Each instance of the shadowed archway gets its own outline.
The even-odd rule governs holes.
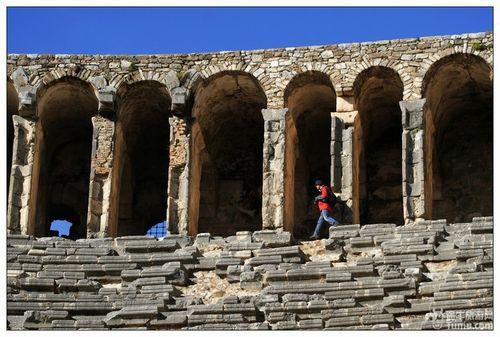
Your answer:
[[[426,203],[426,213],[433,219],[446,219],[451,222],[470,222],[473,216],[491,216],[493,212],[493,98],[492,69],[481,57],[469,54],[453,54],[438,61],[431,67],[424,78],[422,94],[427,99],[425,109],[426,133],[425,145],[426,179],[425,189]]]
[[[257,230],[261,227],[263,120],[261,110],[266,107],[267,101],[263,90],[258,81],[250,74],[237,71],[229,71],[216,74],[204,81],[196,91],[192,114],[194,118],[191,147],[192,151],[189,216],[190,220],[189,233],[208,232],[214,235],[229,235],[242,230]]]
[[[33,173],[31,201],[33,205],[30,216],[32,228],[37,236],[49,235],[51,221],[59,219],[70,220],[73,224],[70,238],[86,237],[86,227],[90,169],[92,138],[92,128],[91,117],[97,113],[98,103],[93,89],[91,85],[79,79],[71,77],[63,77],[42,90],[38,94],[36,134],[36,146]]]
[[[354,147],[354,197],[358,200],[359,222],[363,224],[368,223],[403,223],[402,182],[402,135],[401,112],[399,104],[403,97],[403,84],[397,72],[390,68],[379,66],[373,66],[361,72],[357,77],[353,85],[355,104],[355,108],[358,112],[355,124]]]
[[[336,95],[332,84],[328,75],[317,71],[308,71],[295,76],[289,83],[285,91],[285,106],[289,109],[287,119],[285,193],[285,229],[293,232],[295,238],[303,238],[309,236],[317,222],[318,214],[316,205],[311,201],[318,193],[313,184],[315,179],[322,179],[326,185],[330,183],[330,168],[331,162],[330,151],[331,129],[331,113],[336,111]]]
[[[158,223],[165,221],[167,209],[167,195],[170,130],[168,119],[171,115],[170,111],[171,101],[170,95],[163,84],[153,81],[141,81],[130,85],[124,84],[118,91],[118,102],[114,158],[115,162],[112,181],[111,204],[111,231],[113,236],[137,235],[145,235],[149,228]]]

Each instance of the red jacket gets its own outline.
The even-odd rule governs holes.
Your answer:
[[[325,210],[332,212],[332,209],[330,205],[326,202],[328,199],[328,190],[327,186],[323,185],[321,188],[321,195],[323,199],[323,201],[321,200],[318,201],[317,204],[320,211]]]

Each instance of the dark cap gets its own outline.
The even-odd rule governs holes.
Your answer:
[[[317,185],[323,185],[323,184],[322,180],[318,179],[316,180],[315,180],[314,184]]]

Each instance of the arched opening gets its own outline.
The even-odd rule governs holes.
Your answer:
[[[428,216],[434,219],[446,219],[451,222],[461,222],[470,221],[473,216],[490,216],[493,212],[493,98],[492,69],[481,57],[468,54],[455,54],[437,61],[426,74],[423,84],[423,96],[427,99],[425,109],[426,131],[426,178],[425,191]]]
[[[402,182],[402,131],[401,112],[399,104],[403,97],[403,84],[398,74],[390,68],[379,66],[374,66],[365,70],[358,75],[353,86],[355,107],[358,112],[355,122],[354,149],[354,197],[358,202],[358,219],[362,224],[371,223],[403,223]]]
[[[14,127],[12,119],[12,115],[18,115],[19,98],[16,90],[12,82],[7,81],[7,119],[6,123],[7,127],[7,172],[7,192],[9,191],[10,185],[10,179],[12,160],[13,153],[14,131]]]
[[[111,199],[111,236],[145,235],[149,228],[158,223],[165,221],[167,208],[167,191],[169,152],[169,142],[170,130],[169,123],[171,99],[164,85],[153,81],[143,81],[130,85],[123,85],[118,92],[118,103],[113,173]]]
[[[289,110],[287,120],[285,194],[285,229],[293,232],[295,238],[304,238],[310,235],[318,219],[318,210],[312,200],[318,193],[314,186],[314,180],[320,179],[326,184],[330,184],[330,172],[331,158],[330,153],[331,131],[331,113],[336,111],[336,95],[332,84],[328,75],[315,71],[307,71],[294,77],[285,90],[285,105]]]
[[[234,71],[216,74],[202,83],[196,92],[192,114],[196,122],[192,126],[190,200],[189,210],[190,224],[189,233],[208,232],[213,234],[226,236],[242,230],[256,231],[261,227],[262,187],[262,174],[263,120],[261,111],[267,104],[266,96],[257,80],[252,76],[246,73]]]
[[[91,118],[97,111],[98,103],[92,87],[87,83],[73,77],[64,77],[38,93],[39,97],[37,108],[38,121],[36,128],[36,143],[31,196],[33,202],[31,223],[35,230],[35,234],[41,236],[48,235],[52,221],[60,219],[70,220],[73,225],[70,235],[72,239],[86,237],[86,229],[92,138],[93,132]]]

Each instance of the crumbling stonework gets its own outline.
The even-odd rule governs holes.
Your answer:
[[[90,188],[89,197],[89,216],[87,224],[87,237],[101,236],[105,233],[112,232],[109,228],[109,216],[111,184],[113,161],[113,154],[114,122],[100,116],[92,117],[93,129],[92,160],[91,163]]]
[[[189,134],[187,133],[185,121],[175,117],[169,118],[170,130],[170,159],[168,177],[169,178],[168,189],[167,217],[166,219],[169,226],[169,231],[176,233],[188,233],[188,200],[189,154]]]
[[[13,115],[13,121],[15,133],[13,151],[15,155],[12,159],[12,164],[9,190],[7,222],[7,228],[9,233],[29,233],[28,227],[29,203],[33,164],[34,151],[35,123],[19,116]]]
[[[314,221],[313,212],[307,211],[311,180],[317,178],[332,182],[336,191],[346,203],[342,221],[348,223],[390,222],[409,223],[422,219],[446,218],[449,222],[466,222],[477,216],[492,216],[492,33],[469,34],[323,46],[181,55],[116,56],[88,55],[9,55],[7,60],[9,80],[9,108],[15,132],[9,189],[8,220],[9,233],[48,235],[51,221],[62,217],[74,223],[73,238],[143,234],[153,224],[166,219],[171,232],[194,235],[200,232],[229,235],[241,230],[271,229],[290,232],[299,237],[308,232],[300,227]],[[462,178],[471,169],[464,164],[470,156],[478,157],[471,180]],[[76,163],[68,171],[58,164],[66,156]],[[55,130],[65,130],[57,139]]]
[[[264,168],[263,187],[262,191],[263,195],[263,204],[262,213],[263,229],[269,229],[278,228],[282,226],[284,218],[284,200],[285,178],[285,129],[286,123],[285,118],[287,109],[268,109],[263,111],[265,132],[264,141]]]
[[[423,107],[425,103],[425,99],[401,102],[401,108],[403,112],[403,142],[402,146],[403,152],[403,163],[405,163],[403,167],[403,191],[404,215],[405,219],[411,219],[424,218],[425,214],[425,200],[424,187],[425,183],[424,158],[424,124]]]
[[[148,330],[385,330],[462,330],[468,326],[488,330],[493,330],[493,218],[473,218],[471,223],[448,223],[444,220],[415,222],[401,227],[395,224],[347,225],[331,228],[328,239],[295,243],[290,233],[270,230],[238,232],[233,236],[223,238],[200,232],[196,237],[172,235],[161,240],[143,236],[70,240],[56,237],[42,238],[17,234],[7,236],[7,327],[12,330],[100,330],[123,329]]]

